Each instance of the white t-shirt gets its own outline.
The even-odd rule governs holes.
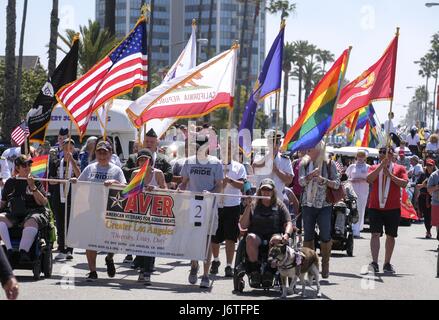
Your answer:
[[[416,146],[420,141],[419,135],[417,133],[412,139],[412,135],[410,133],[407,137],[407,142],[409,146],[414,145],[412,146]]]
[[[244,165],[235,161],[233,161],[225,167],[224,171],[224,175],[234,180],[239,180],[246,179],[247,177]],[[224,207],[232,207],[239,206],[242,198],[234,197],[224,197],[224,201],[223,203]],[[223,193],[225,194],[242,195],[241,190],[233,187],[229,182],[224,189]]]
[[[410,172],[412,173],[411,181],[413,182],[417,182],[419,177],[423,172],[423,168],[421,164],[416,164],[416,165],[411,167],[409,171]]]
[[[395,133],[396,135],[396,130],[393,124],[392,120],[386,120],[384,124],[384,129],[387,135],[388,131],[390,133]]]
[[[269,154],[264,157],[266,159],[265,166],[261,168],[255,168],[255,174],[258,178],[256,187],[259,187],[259,184],[263,179],[268,178],[272,179],[275,183],[276,188],[277,192],[277,197],[282,200],[283,198],[283,191],[285,187],[285,183],[281,180],[277,174],[273,173],[272,167],[273,168],[272,156],[273,155]],[[289,174],[294,177],[294,175],[291,160],[288,158],[284,157],[279,153],[274,160],[274,161],[278,169],[285,173]],[[259,160],[255,158],[255,162],[262,162],[261,157]]]
[[[16,158],[18,158],[21,154],[21,149],[20,147],[16,147],[14,148],[10,148],[4,151],[2,155],[8,162],[9,169],[11,174],[14,172],[15,166],[14,162]]]
[[[430,142],[428,142],[426,146],[426,151],[432,151],[436,152],[439,148],[439,143],[434,143],[434,144]]]

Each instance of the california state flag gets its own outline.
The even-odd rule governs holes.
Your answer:
[[[182,75],[160,85],[135,101],[131,105],[126,111],[134,125],[139,128],[145,123],[153,119],[178,118],[191,118],[204,116],[218,108],[227,107],[232,108],[233,104],[238,46],[233,46],[231,49],[217,56]]]

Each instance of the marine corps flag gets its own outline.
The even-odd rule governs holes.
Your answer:
[[[337,127],[350,115],[357,110],[367,106],[372,102],[378,100],[393,99],[397,56],[398,41],[399,35],[399,28],[397,34],[381,58],[372,66],[356,79],[343,88],[340,94],[340,97],[332,118],[332,122],[329,130],[332,131]]]
[[[45,138],[46,130],[51,119],[51,114],[53,109],[57,102],[54,94],[62,87],[76,80],[77,76],[79,41],[79,37],[75,37],[69,53],[65,57],[55,70],[52,75],[47,81],[41,90],[27,116],[27,121],[30,133],[30,142],[36,142],[43,143]]]

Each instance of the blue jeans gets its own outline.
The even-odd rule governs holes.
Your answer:
[[[331,221],[332,207],[326,207],[320,208],[308,207],[304,206],[302,207],[303,225],[305,234],[304,241],[314,241],[315,227],[316,222],[319,228],[319,233],[320,241],[324,243],[331,241]]]

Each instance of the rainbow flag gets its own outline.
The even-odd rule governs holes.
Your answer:
[[[290,130],[285,137],[284,142],[282,146],[282,150],[288,150],[292,152],[313,148],[318,142],[322,140],[329,128],[332,120],[332,116],[334,112],[334,108],[338,98],[346,70],[350,50],[346,49],[319,83],[307,100],[303,110],[299,118]]]
[[[149,158],[145,163],[141,169],[131,181],[125,189],[121,192],[121,197],[126,198],[134,196],[142,192],[144,185],[144,181],[149,165]]]
[[[31,168],[31,173],[34,177],[41,178],[46,178],[46,176],[48,164],[49,155],[45,155],[37,157],[36,157],[32,159],[33,161]]]
[[[364,147],[375,148],[378,146],[379,142],[378,134],[375,126],[372,126],[370,121],[369,120],[366,124],[363,140],[360,147]]]

